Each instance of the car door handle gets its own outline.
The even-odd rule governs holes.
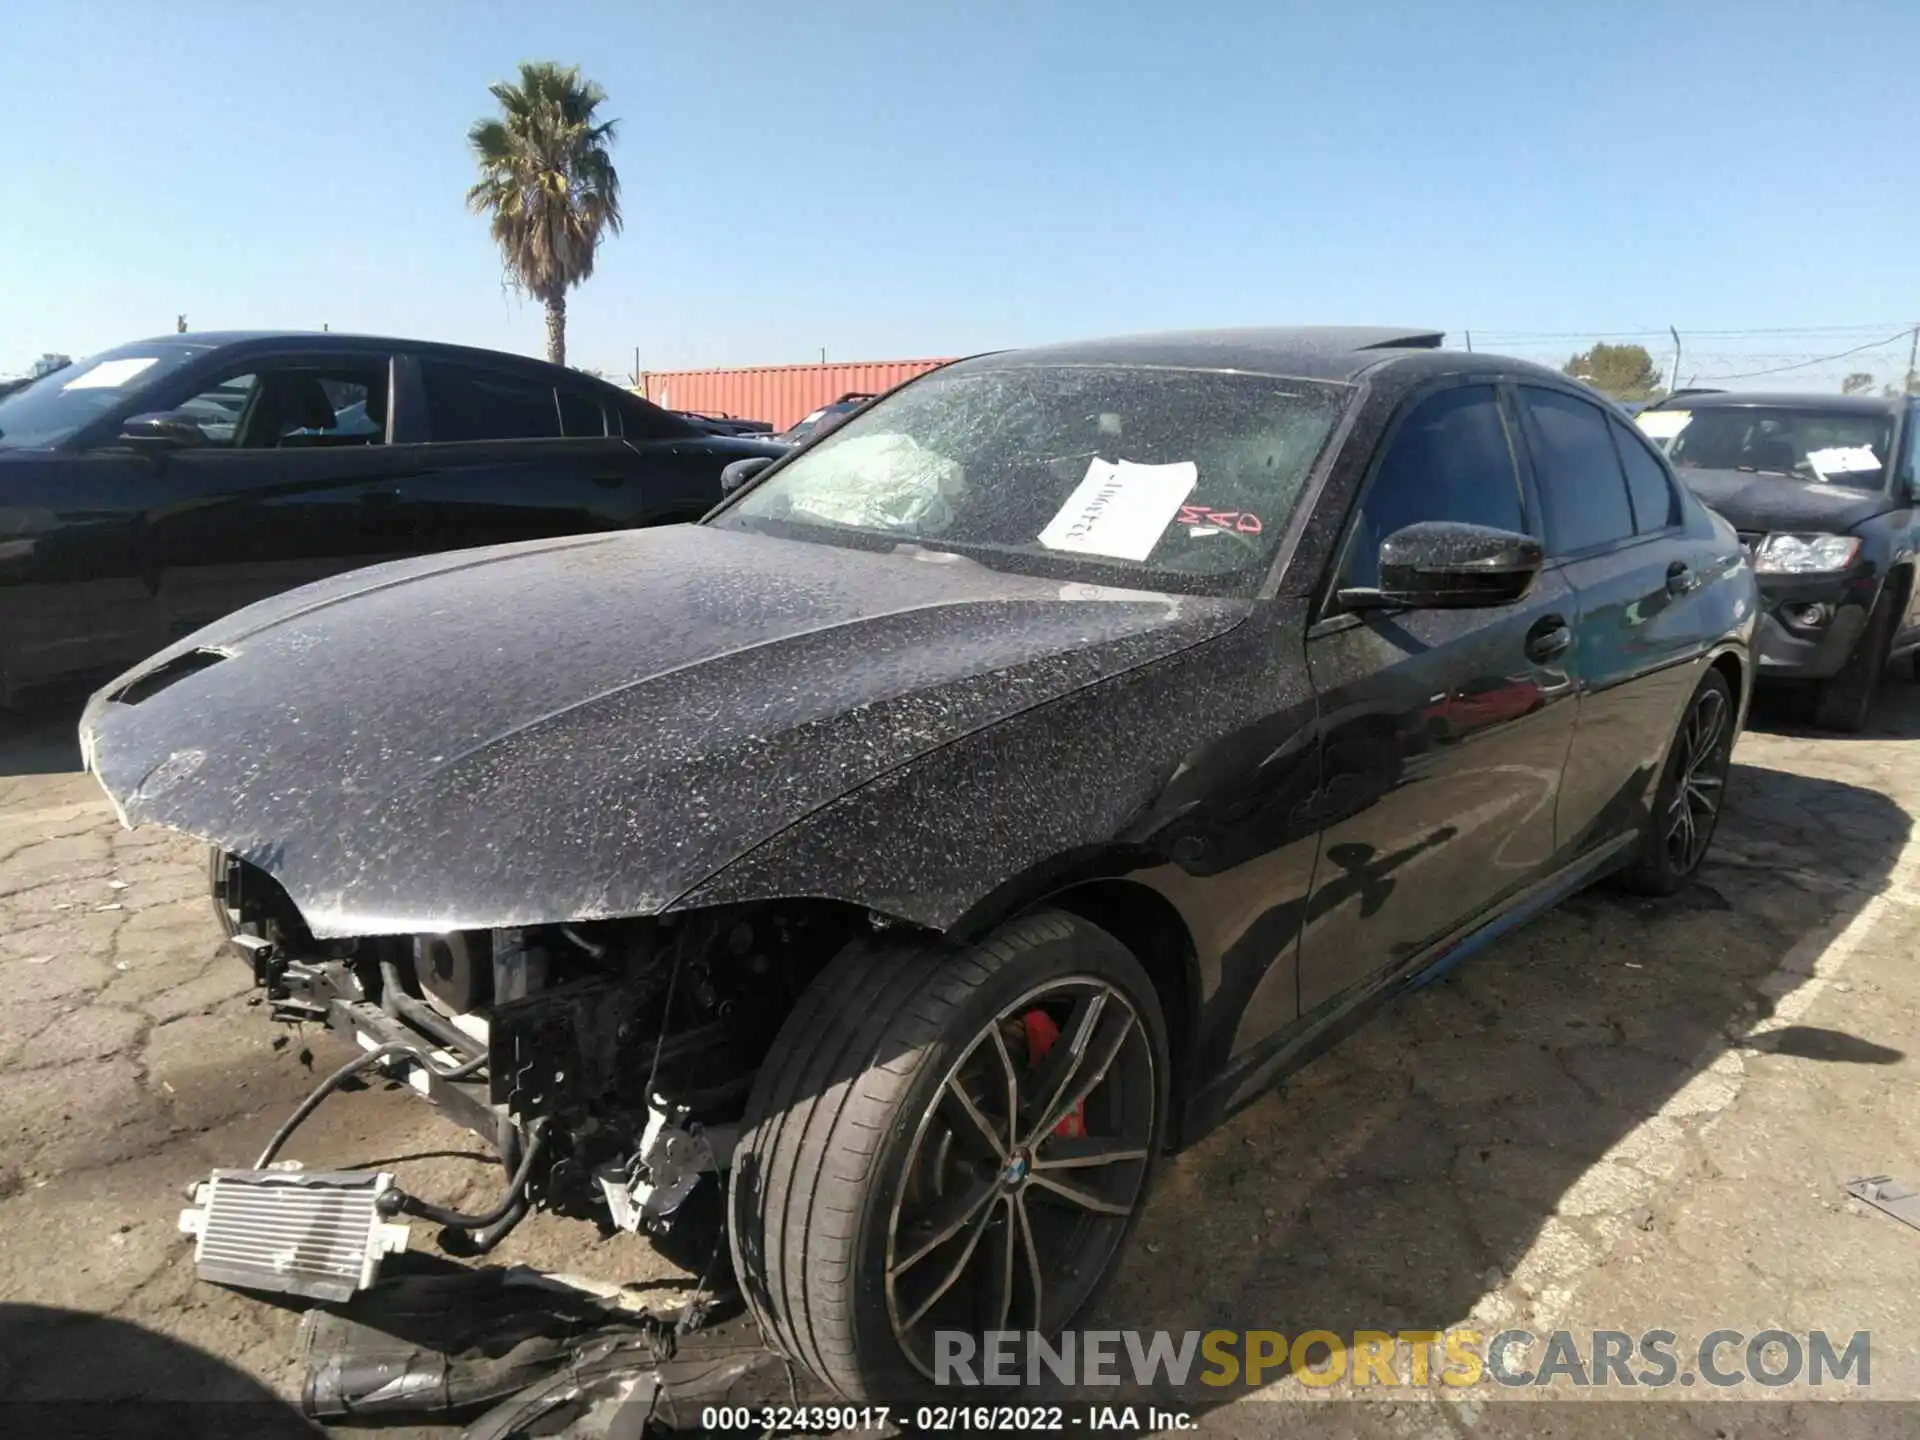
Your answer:
[[[1675,561],[1668,568],[1666,579],[1666,590],[1671,595],[1676,596],[1689,592],[1693,587],[1693,577],[1689,566],[1683,561]]]
[[[1524,647],[1527,658],[1539,662],[1548,661],[1564,653],[1572,646],[1572,632],[1563,618],[1557,615],[1549,615],[1536,622],[1528,632]]]

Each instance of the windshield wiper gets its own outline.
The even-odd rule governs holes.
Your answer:
[[[977,557],[957,550],[946,549],[916,541],[904,541],[891,547],[891,553],[903,557],[919,559],[932,563],[943,563],[960,562],[972,564],[979,568],[995,569]]]

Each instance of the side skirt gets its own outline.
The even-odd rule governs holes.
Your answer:
[[[1428,986],[1475,953],[1626,863],[1640,834],[1631,831],[1582,856],[1519,893],[1500,912],[1470,922],[1414,956],[1329,999],[1271,1039],[1253,1057],[1193,1095],[1181,1115],[1180,1146],[1191,1144],[1359,1027],[1404,992]]]

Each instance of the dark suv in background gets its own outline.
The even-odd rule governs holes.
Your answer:
[[[738,458],[786,453],[771,442],[715,433],[586,374],[522,357],[454,346],[326,333],[201,333],[135,342],[63,369],[0,401],[0,702],[26,687],[115,671],[238,607],[301,584],[382,560],[477,546],[696,519],[720,499],[720,470]]]
[[[1664,448],[1678,475],[1701,499],[1732,522],[1753,558],[1763,600],[1757,649],[1759,679],[1814,681],[1814,718],[1826,728],[1852,732],[1862,727],[1890,658],[1920,652],[1920,615],[1913,582],[1916,541],[1915,400],[1910,398],[1694,391],[1676,395],[1640,412],[1637,423]]]

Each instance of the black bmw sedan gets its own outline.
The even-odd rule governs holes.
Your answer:
[[[1263,330],[1130,338],[976,357],[919,378],[756,475],[700,525],[504,546],[377,567],[258,604],[157,654],[95,695],[81,723],[84,756],[128,824],[159,823],[211,842],[216,909],[279,1017],[324,1022],[495,1143],[511,1178],[498,1207],[462,1218],[370,1176],[383,1214],[433,1216],[483,1250],[531,1204],[630,1231],[672,1234],[700,1195],[723,1200],[734,1269],[768,1340],[845,1396],[894,1403],[933,1383],[937,1332],[1058,1331],[1083,1307],[1125,1242],[1154,1167],[1380,1004],[1603,875],[1659,895],[1687,885],[1710,845],[1754,673],[1755,584],[1746,552],[1622,415],[1546,368],[1442,348],[1432,332]],[[352,1288],[366,1256],[326,1272],[299,1247],[312,1198],[269,1169],[286,1127],[249,1172],[222,1172],[230,1192],[255,1186],[240,1232],[201,1231],[201,1274],[263,1289]]]
[[[697,519],[720,498],[719,472],[739,457],[783,454],[783,447],[714,433],[585,374],[514,355],[423,342],[320,333],[194,333],[136,342],[60,370],[0,400],[0,704],[20,690],[88,675],[97,680],[244,604],[316,579],[391,558],[512,541]]]
[[[1913,583],[1920,542],[1920,469],[1915,468],[1920,400],[1909,398],[1713,391],[1677,395],[1641,412],[1640,427],[1663,445],[1679,476],[1701,499],[1732,522],[1752,554],[1762,597],[1756,660],[1760,680],[1813,681],[1814,718],[1826,728],[1855,732],[1863,726],[1890,658],[1920,653],[1920,598]]]

